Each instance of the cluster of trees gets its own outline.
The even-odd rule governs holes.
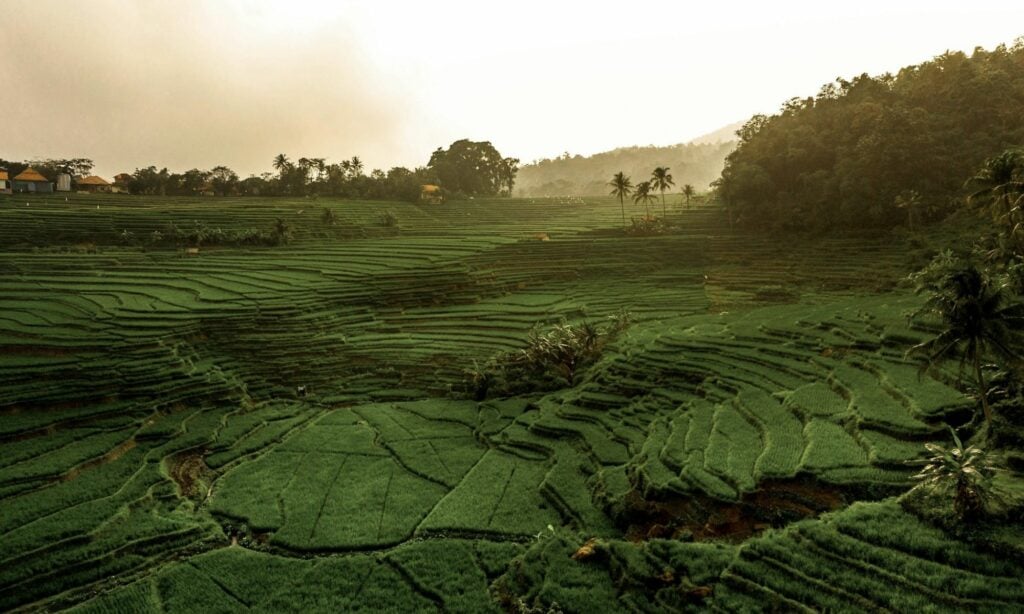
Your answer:
[[[904,497],[904,504],[921,516],[956,529],[959,524],[1020,513],[997,486],[994,478],[1000,469],[997,459],[1011,457],[995,451],[999,448],[1015,448],[1019,455],[1024,429],[1024,311],[1024,151],[1009,150],[987,160],[968,181],[967,205],[989,220],[986,233],[972,246],[944,251],[910,278],[927,299],[913,317],[933,327],[934,335],[909,350],[908,355],[920,357],[921,370],[932,370],[951,362],[958,364],[961,380],[973,384],[984,422],[969,446],[951,428],[953,445],[925,444],[932,456],[922,461],[924,468],[916,477],[919,484]],[[901,200],[909,210],[914,208],[910,203],[921,200],[916,192],[909,192]],[[977,422],[978,413],[965,430]]]
[[[519,159],[502,156],[490,142],[476,142],[463,139],[454,142],[448,149],[440,148],[434,151],[427,166],[414,169],[394,167],[387,171],[375,169],[367,174],[363,162],[358,156],[335,163],[328,163],[326,158],[301,157],[293,161],[285,154],[278,154],[273,161],[273,171],[242,178],[231,168],[221,165],[208,170],[195,168],[179,173],[154,166],[138,168],[126,178],[119,176],[121,184],[132,194],[189,196],[197,194],[267,196],[308,196],[319,195],[355,198],[417,201],[423,184],[439,185],[450,199],[477,196],[512,195],[519,169]],[[75,176],[85,176],[93,169],[93,161],[85,158],[15,161],[0,160],[0,165],[15,176],[30,165],[52,181],[60,172],[68,172]]]
[[[218,166],[208,170],[193,169],[180,173],[173,173],[165,168],[159,170],[154,166],[136,169],[130,176],[127,187],[132,194],[169,195],[193,195],[205,193],[221,196],[239,195],[258,196],[299,196],[326,195],[353,198],[416,200],[419,196],[421,184],[436,181],[436,176],[427,169],[412,171],[402,167],[396,167],[385,173],[379,169],[365,175],[363,162],[358,157],[327,165],[326,159],[301,157],[294,161],[284,154],[280,154],[273,159],[274,173],[268,172],[241,179],[236,172],[225,166]]]
[[[622,212],[622,218],[624,229],[626,225],[626,219],[624,205],[624,200],[632,195],[633,201],[638,204],[642,203],[645,207],[645,216],[641,222],[650,224],[654,219],[650,213],[650,203],[659,200],[655,193],[659,192],[663,211],[663,221],[667,216],[667,209],[664,192],[676,184],[669,167],[658,166],[652,171],[650,179],[640,182],[634,186],[630,177],[622,171],[617,172],[607,184],[612,188],[611,195],[619,199]],[[688,205],[696,191],[692,184],[684,184],[680,192]],[[634,227],[638,224],[634,220]]]
[[[931,316],[941,322],[941,333],[912,349],[924,357],[923,367],[929,368],[951,358],[971,367],[986,422],[991,423],[993,416],[984,366],[988,360],[994,360],[997,367],[1018,376],[1024,359],[1024,211],[1024,152],[1011,150],[986,161],[982,167],[967,183],[977,189],[967,198],[968,204],[991,221],[988,232],[972,248],[958,252],[948,250],[938,255],[926,268],[912,276],[919,290],[929,297],[916,317]],[[1015,403],[1024,404],[1024,399],[1016,399]]]
[[[903,68],[896,74],[871,77],[866,74],[824,86],[816,97],[790,99],[775,116],[755,116],[738,131],[739,145],[726,159],[722,175],[715,183],[719,196],[735,220],[762,226],[811,229],[867,227],[922,222],[941,217],[959,204],[958,193],[965,179],[987,158],[1024,140],[1024,38],[1011,47],[1001,46],[989,52],[978,48],[969,56],[960,52],[946,53],[920,65]]]
[[[60,173],[67,173],[79,177],[88,176],[94,166],[92,159],[82,158],[61,159],[43,159],[20,161],[9,161],[0,159],[0,169],[6,169],[12,178],[19,174],[27,168],[32,167],[49,180],[54,181]]]
[[[226,166],[219,166],[208,171],[193,169],[180,173],[172,173],[166,167],[159,170],[154,166],[137,169],[131,174],[125,186],[132,194],[165,195],[193,195],[204,192],[213,192],[219,194],[233,194],[238,182],[238,175]]]
[[[733,140],[685,144],[662,147],[649,146],[621,148],[587,157],[567,154],[553,159],[543,159],[524,166],[520,170],[516,194],[522,196],[605,195],[607,178],[619,170],[631,176],[645,175],[650,168],[667,163],[675,169],[680,181],[694,185],[702,190],[707,188],[721,173],[726,155],[734,149],[736,144]]]
[[[451,193],[469,196],[492,196],[500,194],[511,195],[519,168],[520,160],[515,158],[504,158],[490,142],[475,142],[464,139],[455,142],[447,149],[439,148],[433,152],[427,168],[436,174],[439,184]]]
[[[227,166],[218,166],[207,171],[194,169],[181,173],[171,173],[166,168],[159,170],[154,166],[136,169],[128,183],[129,192],[140,194],[191,195],[199,193],[212,193],[216,195],[287,196],[327,195],[348,198],[382,199],[414,201],[420,197],[421,186],[425,184],[439,184],[450,197],[487,196],[512,193],[520,160],[513,158],[503,158],[490,142],[458,140],[447,149],[439,148],[433,153],[427,166],[411,170],[404,167],[394,167],[387,171],[376,169],[367,174],[362,160],[357,156],[335,163],[328,163],[326,158],[300,158],[293,160],[283,153],[273,159],[273,172],[267,172],[242,179]]]

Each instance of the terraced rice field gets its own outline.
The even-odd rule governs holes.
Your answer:
[[[574,204],[554,200],[472,201],[434,206],[301,199],[215,200],[74,196],[0,201],[0,610],[161,611],[499,611],[523,603],[557,603],[566,611],[701,609],[1019,611],[1024,605],[1021,564],[954,540],[902,511],[890,497],[908,489],[908,460],[921,456],[926,442],[946,437],[940,423],[972,409],[952,377],[920,378],[902,353],[924,333],[908,328],[905,314],[919,303],[899,282],[909,270],[910,248],[888,239],[840,238],[798,243],[732,231],[712,207],[674,212],[678,233],[637,239],[618,233],[619,204],[607,199]],[[458,395],[468,369],[498,353],[522,347],[533,326],[606,317],[622,310],[632,314],[633,325],[575,387],[546,394],[477,402]],[[201,247],[199,255],[146,244],[145,236],[174,225],[267,230],[279,217],[295,228],[295,241],[280,247]],[[594,561],[573,561],[568,555],[593,535],[608,545]],[[377,224],[383,208],[399,217],[399,230]],[[340,220],[330,228],[319,222],[324,207]]]

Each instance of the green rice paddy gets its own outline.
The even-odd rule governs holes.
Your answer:
[[[901,282],[911,268],[911,247],[890,238],[842,237],[798,242],[733,231],[718,210],[704,206],[671,213],[679,232],[647,239],[622,236],[617,201],[479,200],[434,206],[325,200],[140,198],[107,196],[0,198],[0,611],[166,612],[281,611],[497,611],[555,603],[565,611],[906,611],[1019,611],[1024,608],[1024,566],[1019,549],[1007,556],[951,537],[902,510],[892,497],[906,490],[925,443],[946,438],[943,422],[974,407],[950,373],[920,377],[903,352],[926,333],[909,327],[906,314],[920,303]],[[631,326],[573,388],[524,397],[473,401],[460,394],[468,371],[496,354],[522,347],[533,327],[608,317],[624,310],[633,317]],[[167,226],[268,230],[278,217],[292,225],[296,239],[280,247],[201,247],[198,256],[144,239]],[[569,557],[588,537],[600,538],[599,554],[580,562]],[[376,221],[384,208],[398,216],[398,231]],[[339,219],[333,227],[319,221],[325,207]]]

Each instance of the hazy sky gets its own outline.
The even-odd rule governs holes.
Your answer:
[[[0,158],[88,156],[105,176],[151,164],[178,170],[227,164],[243,175],[268,169],[275,153],[339,160],[359,154],[369,168],[425,164],[432,150],[459,138],[492,141],[501,152],[527,161],[567,152],[588,154],[624,145],[678,143],[759,112],[773,112],[789,97],[813,95],[824,82],[865,72],[876,74],[923,61],[945,51],[1009,44],[1024,33],[1024,2],[1016,0],[804,2],[564,1],[256,1],[0,0]]]

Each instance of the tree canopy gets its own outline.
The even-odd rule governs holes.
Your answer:
[[[94,165],[93,160],[86,158],[59,158],[57,159],[39,159],[20,161],[9,161],[0,159],[0,168],[6,169],[12,177],[31,167],[53,182],[58,175],[65,172],[78,177],[89,175]]]
[[[461,193],[470,196],[491,196],[499,194],[506,187],[510,190],[514,183],[519,161],[513,158],[504,158],[489,141],[476,142],[464,139],[453,142],[448,149],[439,148],[433,152],[427,167],[437,175],[443,188],[453,194]]]
[[[789,99],[775,115],[753,117],[737,133],[739,145],[727,158],[721,178],[715,184],[721,199],[740,222],[784,228],[849,228],[893,225],[911,221],[909,215],[898,206],[897,197],[907,189],[919,194],[921,211],[937,217],[957,206],[963,183],[985,159],[1024,142],[1024,38],[1020,38],[1012,47],[1000,46],[991,51],[978,48],[970,55],[950,51],[930,61],[876,77],[863,74],[850,80],[840,79],[821,88],[817,96]]]

